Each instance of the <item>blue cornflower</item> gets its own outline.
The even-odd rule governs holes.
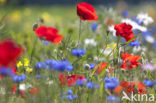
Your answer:
[[[65,99],[65,98],[69,100],[70,101],[77,99],[77,95],[74,94],[73,96],[73,92],[70,88],[68,91],[69,92],[60,93],[60,97],[63,99]]]
[[[129,12],[127,10],[123,10],[125,11],[122,11],[122,16],[124,17],[128,17],[129,16]]]
[[[18,76],[20,75],[14,75],[12,76],[12,80],[15,82],[21,82],[25,80],[26,78],[26,77],[23,73],[22,75]]]
[[[148,87],[153,87],[156,83],[156,81],[146,80],[144,80],[144,84]]]
[[[79,97],[77,95],[73,95],[73,100],[77,99]]]
[[[94,83],[92,82],[88,82],[86,85],[86,87],[92,89],[94,85]]]
[[[140,44],[137,40],[134,41],[129,43],[130,46],[133,47],[138,46],[136,47],[140,46]]]
[[[39,62],[36,63],[36,68],[38,69],[45,68],[46,67],[45,63]]]
[[[85,54],[85,50],[83,49],[72,49],[71,53],[74,57],[75,56],[79,57],[84,55]]]
[[[68,90],[68,94],[70,95],[74,93],[73,92],[70,88],[70,90]]]
[[[9,76],[13,75],[13,73],[11,69],[6,67],[0,67],[0,75],[4,76],[11,75]]]
[[[68,65],[67,68],[68,73],[69,72],[73,70],[73,66],[72,65]]]
[[[51,43],[48,41],[43,41],[43,43],[42,41],[43,45],[49,45]]]
[[[46,60],[45,62],[46,66],[48,69],[52,69],[54,67],[52,66],[58,63],[54,60]]]
[[[153,43],[154,41],[154,39],[152,35],[149,31],[145,31],[143,32],[142,33],[143,37],[146,42]]]
[[[135,17],[137,16],[133,16],[132,15],[131,20],[135,22],[139,25],[143,25],[143,21],[140,21],[140,20]]]
[[[79,79],[76,81],[76,85],[79,86],[83,86],[83,80]]]
[[[105,83],[105,88],[109,89],[113,89],[117,87],[119,85],[119,81],[114,77],[109,78],[107,77],[104,79]]]
[[[76,85],[79,86],[83,86],[87,81],[87,79],[85,77],[83,80],[79,79],[76,81]]]
[[[72,101],[73,98],[72,95],[66,95],[66,98],[70,101]]]
[[[90,68],[90,69],[94,69],[94,68],[96,64],[89,64]]]
[[[54,70],[63,71],[66,69],[67,69],[67,68],[70,64],[71,63],[67,60],[63,60],[61,61],[56,61],[56,63],[54,63],[53,68]]]
[[[94,69],[94,68],[96,64],[86,64],[85,63],[84,68],[88,67],[90,69]]]
[[[61,71],[67,70],[69,72],[73,70],[73,67],[68,60],[46,60],[45,62],[48,68],[49,69]]]
[[[91,26],[92,31],[95,31],[97,29],[98,25],[97,23],[92,23]]]
[[[37,79],[40,79],[40,75],[38,73],[36,76]]]
[[[109,102],[117,102],[121,100],[117,97],[115,96],[108,96],[107,99]]]
[[[94,84],[94,88],[99,88],[101,86],[98,84]]]

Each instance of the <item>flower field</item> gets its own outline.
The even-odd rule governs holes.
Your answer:
[[[156,54],[156,16],[154,4],[152,5],[127,6],[126,4],[120,3],[112,8],[108,7],[93,5],[85,2],[81,2],[71,6],[25,6],[9,7],[5,6],[0,7],[0,103],[156,103]]]

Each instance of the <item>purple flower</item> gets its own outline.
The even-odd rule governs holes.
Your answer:
[[[156,70],[156,66],[152,65],[154,64],[149,63],[148,64],[144,64],[142,65],[142,69],[147,70],[153,71]]]

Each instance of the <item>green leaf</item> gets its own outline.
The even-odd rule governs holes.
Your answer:
[[[135,40],[135,37],[131,39],[130,40],[123,44],[120,45],[123,46],[124,46],[128,44],[134,40]]]

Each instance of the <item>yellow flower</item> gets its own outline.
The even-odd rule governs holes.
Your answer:
[[[21,19],[21,15],[19,11],[16,11],[12,13],[11,16],[11,20],[14,22],[19,22]]]
[[[24,58],[24,66],[29,66],[29,60],[26,58]]]
[[[50,14],[46,12],[45,11],[42,15],[43,20],[46,22],[51,22],[52,20],[52,18]]]
[[[20,60],[17,64],[18,69],[19,67],[23,66],[22,62]]]
[[[5,4],[7,0],[0,0],[0,4]]]
[[[28,68],[27,66],[26,71],[30,73],[31,71],[32,73],[33,69],[29,67]]]

